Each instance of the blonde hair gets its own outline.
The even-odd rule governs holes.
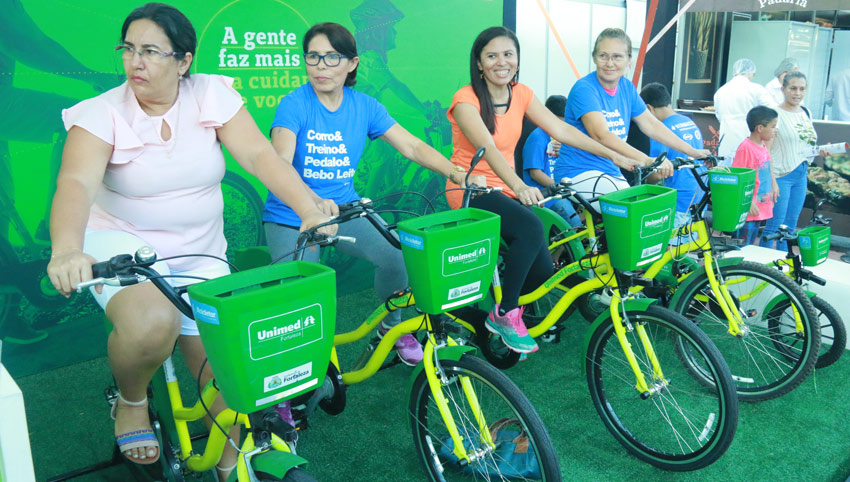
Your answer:
[[[598,51],[599,44],[602,40],[609,39],[616,39],[622,41],[626,46],[627,54],[629,58],[631,58],[632,46],[631,40],[624,30],[617,28],[606,28],[600,33],[596,39],[592,53],[592,56],[595,57]]]

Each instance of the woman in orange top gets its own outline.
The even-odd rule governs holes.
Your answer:
[[[517,82],[519,63],[519,43],[514,32],[504,27],[492,27],[483,31],[473,43],[470,61],[471,82],[456,93],[447,114],[452,126],[454,151],[451,160],[454,164],[468,168],[474,152],[481,147],[486,147],[484,161],[477,166],[474,173],[486,176],[488,186],[501,186],[504,191],[477,197],[470,202],[470,206],[493,212],[501,216],[501,235],[509,247],[504,259],[503,300],[489,315],[486,325],[489,330],[500,335],[509,349],[524,353],[536,351],[537,345],[529,335],[522,319],[522,308],[517,306],[520,293],[534,289],[552,274],[552,265],[541,223],[529,207],[543,199],[539,189],[525,184],[515,172],[513,153],[521,133],[522,118],[526,116],[559,142],[605,157],[629,169],[638,163],[606,148],[557,118],[535,98],[531,88]],[[452,208],[460,207],[462,195],[461,191],[449,191],[448,200]]]

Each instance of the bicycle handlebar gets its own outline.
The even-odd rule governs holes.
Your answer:
[[[569,198],[580,204],[591,213],[594,218],[599,218],[599,212],[591,204],[597,201],[602,196],[598,196],[591,198],[586,198],[577,191],[572,188],[572,183],[567,181],[561,181],[541,189],[541,193],[544,198],[536,205],[541,206],[552,200]]]
[[[795,239],[797,238],[796,234],[786,225],[783,224],[779,226],[778,231],[769,235],[764,237],[765,241],[770,241],[780,239],[785,241]]]

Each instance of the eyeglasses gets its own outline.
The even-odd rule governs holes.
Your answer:
[[[606,53],[596,54],[596,59],[601,63],[606,64],[609,60],[617,64],[624,62],[627,58],[627,56],[620,54],[616,54],[610,55]]]
[[[145,47],[138,49],[129,45],[119,45],[115,47],[115,52],[120,52],[123,59],[128,60],[132,59],[137,52],[142,61],[160,62],[169,57],[177,55],[179,54],[173,51],[171,52],[163,52],[155,48],[149,47]]]
[[[349,57],[338,53],[329,53],[322,55],[312,52],[305,53],[304,59],[307,65],[313,66],[317,66],[321,60],[324,60],[325,65],[328,67],[335,67],[339,65],[342,59]]]

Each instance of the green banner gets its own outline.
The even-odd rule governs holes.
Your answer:
[[[87,295],[73,295],[69,301],[55,293],[44,273],[49,256],[48,215],[65,136],[60,111],[123,83],[122,63],[112,50],[120,41],[120,29],[126,15],[142,2],[92,0],[77,2],[54,0],[0,0],[0,152],[0,339],[5,340],[3,362],[15,377],[83,360],[105,353],[103,314]],[[451,151],[451,131],[445,113],[455,90],[468,83],[468,58],[473,38],[484,28],[502,23],[502,3],[489,0],[381,0],[347,1],[212,0],[175,5],[192,21],[198,36],[198,49],[191,72],[230,75],[261,131],[267,132],[280,98],[307,81],[302,55],[302,37],[310,25],[329,20],[350,28],[357,40],[360,59],[356,89],[377,98],[401,125],[448,156]],[[431,197],[443,190],[445,180],[403,158],[383,140],[369,143],[354,180],[358,194],[375,198],[402,191],[415,191]],[[225,198],[225,232],[231,250],[264,242],[260,216],[266,189],[228,157],[228,172],[222,185]],[[360,265],[330,254],[327,261],[336,268],[349,270],[340,279],[351,280],[352,286],[369,286],[371,277]],[[402,196],[388,200],[395,208],[421,211],[423,204],[418,196]],[[441,198],[437,208],[446,206]]]

